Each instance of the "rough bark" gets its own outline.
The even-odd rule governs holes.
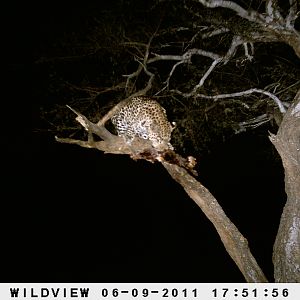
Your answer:
[[[274,276],[276,282],[300,282],[300,89],[295,98],[294,102],[285,115],[278,131],[277,135],[271,135],[270,139],[276,148],[281,157],[285,173],[285,189],[287,196],[287,200],[281,218],[278,232],[274,246],[273,252]]]

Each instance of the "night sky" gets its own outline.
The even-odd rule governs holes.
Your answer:
[[[37,130],[39,108],[44,102],[37,92],[43,84],[43,78],[39,78],[33,66],[42,49],[71,27],[78,28],[92,9],[101,7],[100,3],[73,5],[40,1],[39,7],[13,4],[7,10],[8,39],[6,45],[9,68],[6,87],[8,92],[4,104],[7,115],[1,146],[4,151],[2,167],[3,189],[1,200],[2,228],[3,237],[1,247],[5,264],[1,268],[2,282],[244,282],[244,278],[225,250],[214,228],[201,211],[160,165],[141,161],[135,162],[128,157],[105,154],[98,151],[55,142],[53,134],[41,134]],[[223,143],[218,143],[206,155],[197,156],[199,179],[215,196],[227,214],[248,240],[253,254],[269,279],[273,281],[272,249],[285,199],[283,170],[278,155],[268,139],[268,124],[259,129],[234,136]]]

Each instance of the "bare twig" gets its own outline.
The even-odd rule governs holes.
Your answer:
[[[252,128],[256,128],[270,121],[271,119],[271,117],[270,116],[266,114],[263,114],[259,116],[246,121],[240,122],[239,124],[241,127],[242,128],[248,127]]]
[[[131,98],[138,96],[144,95],[152,88],[152,84],[155,77],[155,74],[154,74],[148,70],[146,65],[141,62],[139,62],[142,66],[144,70],[144,71],[149,77],[148,81],[145,87],[145,88],[142,89],[131,95]]]
[[[173,65],[173,66],[169,74],[167,80],[163,83],[165,83],[165,86],[159,91],[155,94],[155,96],[159,94],[163,91],[169,88],[169,83],[172,76],[175,71],[176,68],[180,65],[185,63],[185,60],[182,60],[180,61]]]
[[[122,76],[127,78],[125,87],[128,94],[130,94],[132,92],[132,88],[129,90],[131,80],[134,78],[139,76],[143,69],[143,67],[140,63],[136,71],[128,75],[124,75]]]
[[[66,85],[70,87],[72,89],[86,92],[87,93],[90,95],[90,98],[85,98],[88,99],[93,99],[99,95],[102,94],[109,92],[118,90],[126,88],[125,87],[124,81],[116,85],[102,89],[101,89],[97,87],[85,86],[82,87],[66,82]]]

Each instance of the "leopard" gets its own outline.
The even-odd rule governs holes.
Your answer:
[[[134,138],[138,137],[150,141],[153,147],[159,150],[173,150],[174,148],[170,142],[171,138],[171,134],[175,126],[174,122],[171,124],[168,120],[166,110],[153,98],[145,96],[137,96],[130,99],[127,103],[114,113],[111,120],[117,132],[118,136],[124,137],[127,143],[131,144]]]

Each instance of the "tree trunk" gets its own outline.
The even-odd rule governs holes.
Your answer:
[[[282,160],[285,173],[285,189],[287,196],[287,201],[283,210],[277,235],[273,250],[273,258],[275,282],[300,282],[300,90],[299,90],[293,103],[285,115],[276,136],[272,134],[270,138],[280,155]]]

